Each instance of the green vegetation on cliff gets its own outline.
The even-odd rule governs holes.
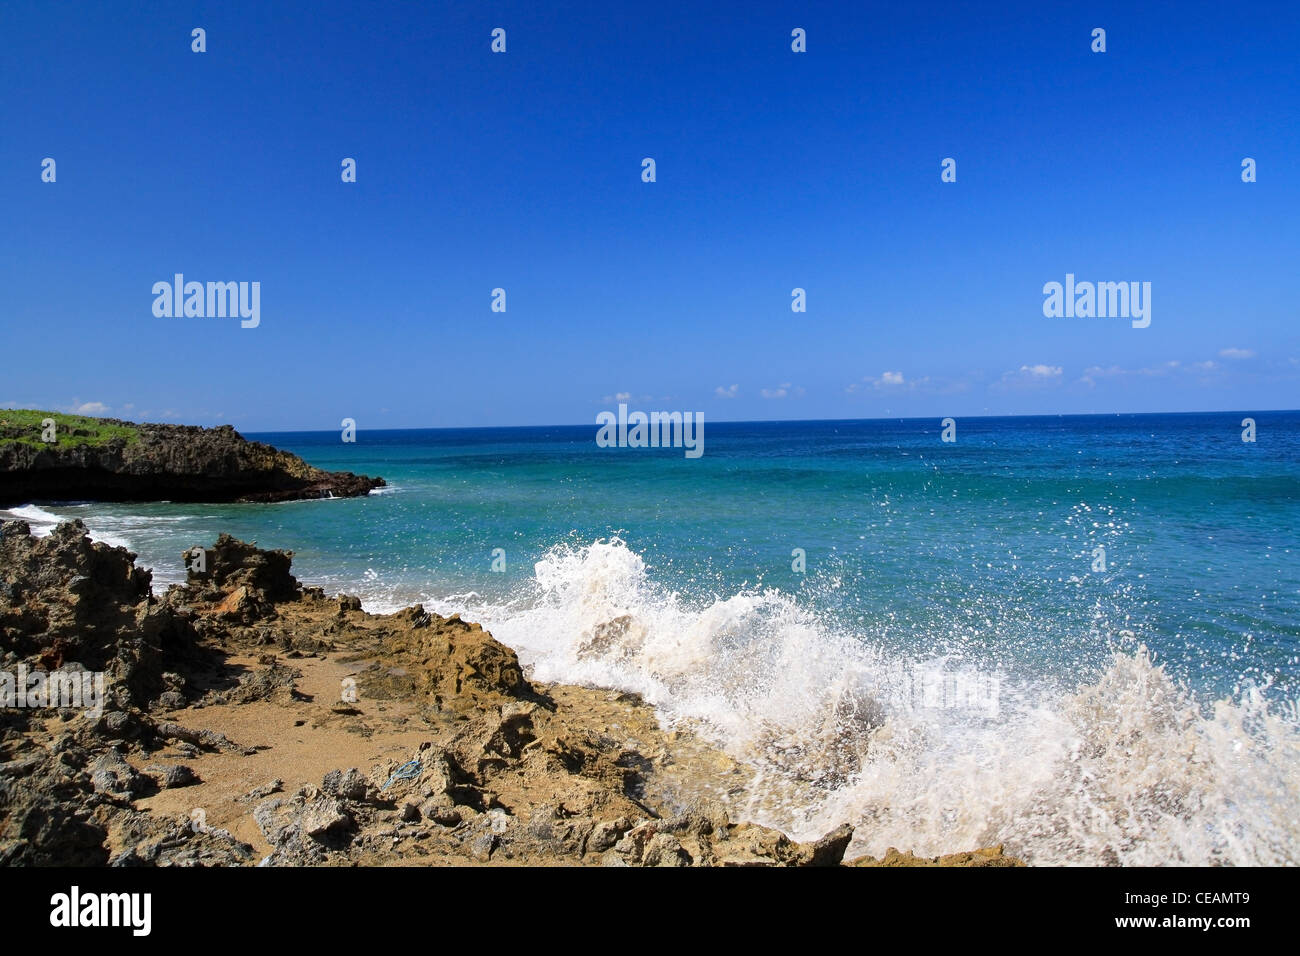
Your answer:
[[[383,479],[322,470],[291,453],[245,439],[230,425],[210,427],[131,422],[34,410],[0,410],[0,507],[36,501],[135,501],[272,502],[308,499],[363,496],[384,484]],[[42,424],[52,419],[54,435]]]
[[[132,445],[140,439],[139,430],[130,424],[111,419],[104,419],[46,411],[26,409],[0,409],[0,445],[14,443],[41,446],[52,444],[65,448],[84,445],[102,446],[120,437]],[[53,419],[56,426],[56,443],[48,443],[41,440],[46,419]]]

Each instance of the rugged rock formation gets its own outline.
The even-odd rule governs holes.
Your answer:
[[[354,597],[329,598],[292,577],[289,552],[265,551],[223,535],[205,554],[204,569],[157,599],[130,552],[91,541],[79,522],[61,524],[48,538],[35,539],[21,521],[0,527],[0,671],[45,667],[104,669],[111,683],[99,714],[52,706],[0,709],[0,865],[104,865],[543,864],[642,866],[827,866],[840,864],[854,834],[847,824],[804,844],[770,828],[730,820],[722,796],[745,790],[748,771],[691,734],[663,731],[639,697],[603,690],[529,681],[515,654],[476,624],[428,613],[418,605],[391,615],[369,615]],[[934,859],[896,853],[860,865],[1015,865],[996,848]]]
[[[317,469],[296,456],[261,443],[247,441],[229,425],[213,428],[151,424],[134,424],[113,419],[95,419],[90,426],[49,413],[63,428],[54,442],[39,441],[40,429],[27,421],[34,413],[24,413],[23,421],[6,422],[6,413],[0,410],[0,507],[34,501],[80,500],[99,501],[274,502],[298,499],[359,496],[385,484],[383,479]]]
[[[194,634],[185,614],[151,601],[151,571],[134,567],[132,553],[91,541],[81,521],[62,523],[46,538],[33,537],[25,523],[10,521],[0,526],[0,660],[9,673],[19,661],[46,672],[74,665],[93,672],[104,672],[119,707],[143,706],[167,688],[163,675],[170,665],[181,662],[194,651]]]

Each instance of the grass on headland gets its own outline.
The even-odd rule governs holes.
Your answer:
[[[104,419],[46,411],[25,409],[0,409],[0,445],[14,443],[45,447],[54,443],[59,447],[73,447],[83,445],[102,446],[117,438],[125,439],[129,445],[138,441],[140,436],[138,429],[127,425],[117,424]],[[49,443],[42,440],[45,419],[54,419],[57,442]]]

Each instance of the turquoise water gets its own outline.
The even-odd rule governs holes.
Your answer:
[[[355,445],[330,432],[250,435],[301,455],[318,466],[384,476],[392,487],[365,499],[262,505],[49,505],[23,509],[29,517],[79,516],[104,539],[129,545],[162,583],[181,578],[181,551],[224,532],[293,552],[301,580],[360,595],[371,610],[418,602],[484,620],[541,677],[624,687],[646,694],[667,722],[688,721],[755,766],[766,781],[746,810],[802,833],[844,817],[870,818],[880,840],[940,853],[961,841],[1003,841],[1040,862],[1070,862],[1113,852],[1116,862],[1297,862],[1296,705],[1300,677],[1300,412],[1256,413],[1258,442],[1241,441],[1243,413],[961,419],[955,444],[941,442],[939,420],[706,424],[704,457],[689,460],[680,449],[598,448],[591,427],[358,432]]]

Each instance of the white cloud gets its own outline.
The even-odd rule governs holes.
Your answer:
[[[1050,366],[1043,364],[1038,364],[1031,366],[1022,366],[1020,370],[1020,374],[1026,374],[1032,378],[1041,379],[1053,379],[1060,378],[1063,373],[1063,368],[1059,366]]]
[[[857,393],[861,388],[863,383],[875,389],[904,389],[910,392],[928,386],[931,379],[927,376],[918,379],[908,380],[901,371],[890,371],[886,370],[877,378],[868,377],[863,379],[861,383],[853,383],[846,387],[845,392],[849,394]]]
[[[71,414],[92,416],[105,414],[110,411],[110,406],[100,402],[95,402],[77,403],[74,399],[74,404],[66,410]]]
[[[1095,386],[1097,378],[1114,378],[1130,376],[1142,376],[1147,377],[1162,376],[1181,369],[1181,363],[1175,359],[1158,366],[1132,369],[1126,369],[1117,365],[1105,367],[1093,366],[1086,368],[1079,381],[1090,386]]]
[[[1232,359],[1247,359],[1254,358],[1256,354],[1253,350],[1232,347],[1220,350],[1219,355],[1221,358]]]
[[[608,404],[616,402],[621,403],[630,401],[632,398],[632,393],[628,392],[618,392],[612,395],[606,395],[602,397],[602,402]]]
[[[738,393],[738,384],[733,384],[727,387],[719,386],[715,388],[715,393],[716,397],[724,399],[733,399],[737,397]]]
[[[1204,375],[1220,371],[1221,367],[1216,362],[1209,360],[1185,365],[1177,360],[1170,360],[1159,365],[1139,368],[1125,368],[1115,365],[1107,367],[1095,366],[1086,368],[1078,381],[1090,387],[1094,387],[1098,379],[1132,377],[1162,377],[1174,374],[1197,374]]]
[[[1106,378],[1126,374],[1125,370],[1118,366],[1103,367],[1099,366],[1092,366],[1085,369],[1079,381],[1090,386],[1095,386],[1097,378]]]
[[[1063,367],[1044,364],[1022,365],[1019,369],[1005,372],[999,381],[992,386],[996,389],[1033,386],[1062,381]]]

